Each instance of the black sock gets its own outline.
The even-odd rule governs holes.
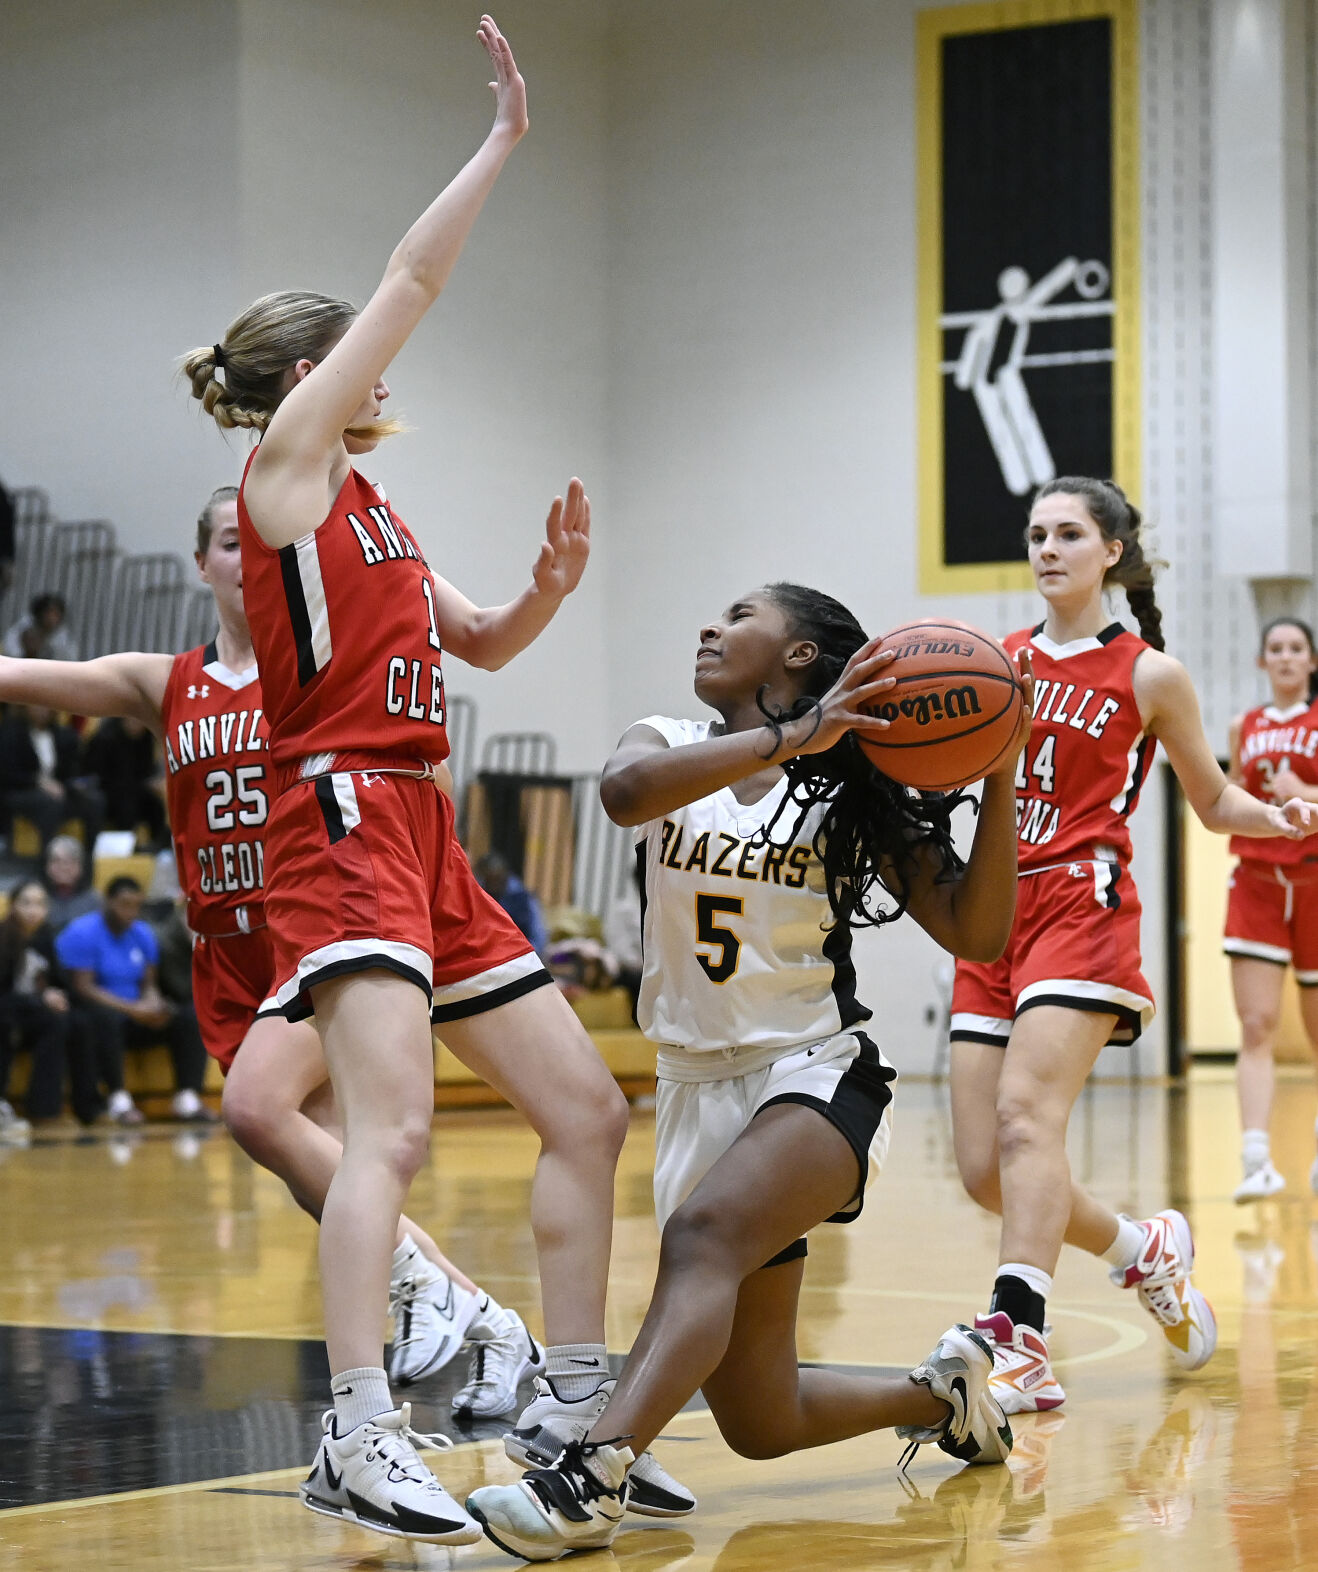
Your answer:
[[[1045,1318],[1046,1303],[1043,1297],[1015,1275],[1001,1275],[996,1278],[990,1308],[991,1312],[1004,1312],[1014,1325],[1027,1325],[1042,1334]]]

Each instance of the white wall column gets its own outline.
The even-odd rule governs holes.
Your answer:
[[[1303,604],[1314,565],[1314,500],[1310,432],[1314,412],[1309,367],[1311,271],[1315,263],[1308,223],[1307,51],[1312,45],[1305,0],[1213,0],[1212,227],[1214,258],[1214,346],[1213,371],[1216,547],[1218,570],[1256,583],[1259,609],[1292,599]]]

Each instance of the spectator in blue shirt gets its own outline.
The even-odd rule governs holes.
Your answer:
[[[511,870],[501,854],[491,852],[477,859],[473,870],[479,883],[507,913],[537,953],[543,956],[548,944],[548,936],[537,898]]]
[[[139,1124],[143,1118],[123,1084],[123,1059],[125,1047],[150,1046],[164,1039],[172,1054],[177,1088],[172,1105],[175,1118],[210,1121],[215,1117],[199,1099],[206,1059],[192,1007],[172,1004],[160,993],[156,977],[159,955],[155,932],[140,918],[144,894],[136,881],[123,875],[110,882],[101,910],[75,918],[56,938],[56,954],[69,980],[77,1006],[90,1022],[100,1078],[108,1095],[108,1115],[119,1124]]]

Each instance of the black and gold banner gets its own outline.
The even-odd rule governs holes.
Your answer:
[[[1137,76],[1135,0],[1004,0],[921,12],[919,18],[919,161],[921,506],[921,591],[930,594],[1028,587],[1022,536],[1031,494],[1057,474],[1112,475],[1134,491],[1139,480]]]

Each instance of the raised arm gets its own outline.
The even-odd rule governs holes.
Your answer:
[[[525,86],[508,45],[489,15],[483,17],[477,34],[493,65],[496,109],[493,125],[482,147],[408,231],[392,255],[376,292],[323,361],[311,367],[300,361],[301,375],[272,416],[249,473],[244,497],[254,524],[269,546],[280,548],[315,528],[324,517],[327,474],[345,430],[445,284],[485,200],[512,149],[527,129]]]
[[[849,729],[877,737],[889,724],[864,713],[894,681],[879,674],[897,653],[880,649],[875,639],[854,654],[833,689],[820,700],[818,710],[783,726],[780,741],[765,727],[739,731],[672,749],[658,732],[642,724],[628,729],[603,771],[600,792],[604,809],[613,822],[627,827],[642,824],[798,755],[826,751]]]
[[[163,697],[174,659],[171,655],[144,653],[123,653],[83,662],[68,662],[0,656],[0,700],[24,704],[42,705],[83,715],[130,717],[139,720],[155,733],[160,733]]]
[[[1225,777],[1205,737],[1197,696],[1185,668],[1171,656],[1150,649],[1141,654],[1134,669],[1134,692],[1146,729],[1162,743],[1193,811],[1207,829],[1215,833],[1261,838],[1279,836],[1297,840],[1318,829],[1318,808],[1295,797],[1280,805],[1264,804]]]
[[[478,608],[447,581],[435,577],[436,617],[444,649],[471,665],[488,670],[499,669],[534,640],[550,622],[564,598],[578,586],[590,551],[590,504],[578,479],[572,478],[566,499],[555,497],[546,525],[546,537],[532,570],[532,584],[513,601],[498,607]]]

